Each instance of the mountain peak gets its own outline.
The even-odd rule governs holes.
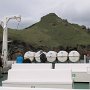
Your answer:
[[[50,13],[45,16],[58,16],[54,13]]]
[[[41,20],[41,22],[47,22],[48,23],[61,21],[62,19],[59,17],[54,13],[51,13],[47,14],[47,15],[42,17]]]

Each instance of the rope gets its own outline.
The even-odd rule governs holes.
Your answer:
[[[19,28],[20,22],[18,22],[17,27],[17,31]]]

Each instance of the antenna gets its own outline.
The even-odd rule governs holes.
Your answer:
[[[18,31],[21,20],[21,15],[18,15],[20,16],[16,18],[17,17],[15,17],[17,21],[18,21],[17,28]]]
[[[20,22],[18,22],[17,27],[17,31],[19,28]]]

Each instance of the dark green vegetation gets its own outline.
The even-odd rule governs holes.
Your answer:
[[[57,51],[62,49],[67,50],[76,49],[80,51],[82,51],[83,48],[83,51],[88,50],[90,49],[90,38],[89,29],[85,29],[87,28],[84,26],[80,26],[77,24],[72,24],[67,21],[67,20],[59,18],[56,14],[52,13],[49,14],[41,18],[40,22],[37,23],[33,25],[22,30],[13,30],[9,29],[9,39],[16,41],[14,42],[14,46],[19,44],[22,45],[22,43],[25,47],[26,48],[34,50],[43,49],[47,51],[50,50],[57,50]],[[2,40],[2,30],[0,30],[0,40]],[[17,42],[18,44],[15,43]]]

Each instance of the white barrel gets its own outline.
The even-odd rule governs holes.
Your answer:
[[[46,56],[46,52],[44,52],[42,50],[42,52],[41,54],[41,50],[40,52],[39,50],[38,52],[35,53],[35,59],[37,62],[41,62],[40,58],[41,57],[39,56],[43,53],[45,54]]]
[[[68,57],[68,52],[64,51],[60,51],[57,53],[57,57],[58,61],[63,62],[67,61]]]
[[[80,57],[80,56],[79,52],[75,51],[71,51],[69,54],[69,59],[71,62],[75,62],[79,61]]]
[[[34,60],[35,52],[27,51],[24,55],[24,59],[30,59],[30,61],[33,61]]]
[[[54,62],[56,60],[57,52],[53,51],[49,51],[46,55],[48,63],[49,62]]]

